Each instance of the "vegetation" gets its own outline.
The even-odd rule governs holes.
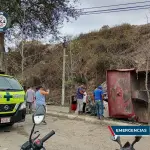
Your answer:
[[[67,49],[67,56],[68,54],[66,65],[66,92],[67,96],[69,95],[70,85],[75,85],[82,82],[86,82],[90,90],[95,89],[95,85],[103,83],[106,79],[105,73],[107,69],[130,68],[134,67],[140,69],[145,69],[145,53],[150,45],[149,38],[150,40],[150,25],[138,26],[132,26],[128,24],[124,24],[122,25],[111,28],[107,27],[101,29],[87,34],[82,34],[78,37],[69,42]],[[25,79],[24,83],[35,86],[44,83],[45,86],[51,88],[51,93],[50,97],[59,103],[61,98],[61,89],[62,67],[62,63],[63,49],[62,44],[52,45],[43,45],[42,43],[35,41],[30,42],[25,42]],[[9,73],[15,75],[19,78],[21,70],[20,65],[21,61],[20,48],[21,43],[15,50],[11,50],[8,54],[7,69]],[[72,57],[72,62],[70,59]],[[71,62],[73,63],[71,67]]]
[[[58,33],[58,28],[63,24],[64,20],[68,21],[70,17],[72,18],[76,18],[77,16],[77,12],[74,8],[72,4],[67,0],[17,0],[7,0],[0,0],[0,10],[6,12],[9,16],[11,21],[10,24],[10,28],[7,32],[7,35],[13,35],[9,32],[14,33],[15,30],[21,31],[27,36],[31,38],[31,37],[42,36],[46,34],[44,33],[55,35]],[[74,0],[75,3],[78,0]]]

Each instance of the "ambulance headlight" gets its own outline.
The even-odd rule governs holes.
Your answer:
[[[19,109],[20,110],[27,108],[26,107],[26,102],[25,102],[23,103],[22,103]]]

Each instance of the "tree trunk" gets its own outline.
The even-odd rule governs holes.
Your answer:
[[[4,63],[4,55],[5,51],[4,44],[4,33],[0,33],[0,70],[3,71],[4,71],[5,66]]]

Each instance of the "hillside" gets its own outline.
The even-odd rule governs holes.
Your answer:
[[[74,90],[74,86],[82,82],[86,82],[88,86],[89,91],[93,89],[95,86],[100,84],[105,81],[105,73],[107,69],[128,68],[132,68],[145,69],[146,65],[145,64],[146,56],[148,56],[149,49],[150,45],[150,25],[136,26],[132,26],[128,24],[123,24],[123,25],[110,28],[106,26],[98,31],[93,32],[86,34],[82,34],[78,37],[71,41],[69,43],[67,47],[66,68],[66,104],[69,100],[70,93],[72,95],[71,85],[73,85],[73,92]],[[25,42],[25,64],[24,83],[27,87],[31,85],[36,86],[40,84],[44,84],[44,86],[50,88],[51,92],[49,99],[52,102],[60,103],[61,95],[61,84],[62,72],[63,48],[61,44],[53,45],[43,45],[42,43],[35,41],[30,42]],[[10,51],[7,55],[7,69],[8,73],[12,74],[20,78],[21,66],[21,54],[20,56],[21,43],[14,51],[10,50]],[[71,81],[71,75],[74,78]],[[72,63],[72,68],[71,65],[71,61]]]

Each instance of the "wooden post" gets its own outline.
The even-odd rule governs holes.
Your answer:
[[[0,33],[0,70],[3,71],[4,71],[5,66],[4,63],[4,55],[5,51],[4,44],[4,33],[2,33],[4,32]]]
[[[69,109],[69,113],[73,112],[72,111],[71,107],[72,105],[72,95],[73,91],[72,93],[73,89],[73,82],[72,84],[73,80],[73,72],[72,59],[72,44],[71,40],[69,45],[70,49],[70,69],[71,73],[70,71],[71,75],[71,81],[70,94],[70,98]]]

